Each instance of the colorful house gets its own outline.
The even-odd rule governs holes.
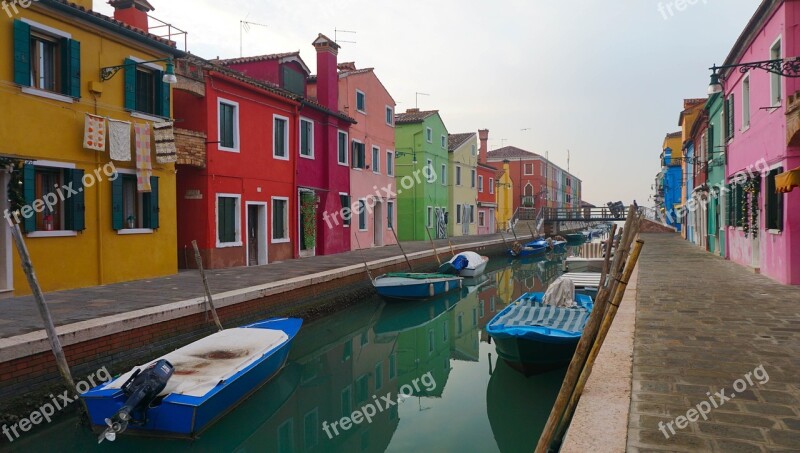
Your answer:
[[[725,188],[726,174],[726,154],[723,139],[723,97],[719,94],[714,94],[708,100],[705,107],[708,120],[708,128],[706,134],[707,147],[706,151],[707,159],[707,181],[709,202],[707,210],[708,250],[712,253],[726,258],[726,249],[725,242],[726,232],[725,221],[727,217],[727,205],[728,193],[721,189]]]
[[[800,81],[758,69],[744,73],[731,69],[722,72],[725,122],[725,139],[727,143],[727,177],[731,192],[727,238],[728,258],[735,262],[749,267],[784,284],[800,284],[800,215],[800,190],[786,194],[777,192],[776,176],[800,165],[800,130],[797,119],[797,95],[800,90]],[[800,23],[800,3],[794,1],[764,0],[725,59],[725,65],[747,63],[757,61],[793,58],[797,56],[800,43],[796,30]]]
[[[364,145],[349,139],[349,128],[356,120],[339,111],[339,82],[337,58],[339,45],[320,33],[313,43],[316,50],[318,75],[313,76],[297,52],[223,60],[218,63],[258,80],[273,84],[301,96],[299,114],[295,130],[299,136],[299,147],[286,151],[297,154],[296,176],[297,202],[293,208],[296,218],[298,240],[295,249],[295,256],[305,257],[340,253],[351,249],[351,222],[360,209],[360,202],[353,200],[350,194],[350,169],[365,165],[366,153]]]
[[[681,151],[674,151],[682,149],[682,131],[666,134],[662,147],[661,160],[662,169],[658,177],[661,183],[657,193],[657,200],[660,201],[660,210],[666,224],[673,227],[680,232],[682,228],[682,221],[681,214],[682,210],[678,209],[681,205],[681,199],[683,188],[683,180],[681,164],[683,160],[683,156]],[[672,157],[676,155],[681,157],[679,158]]]
[[[428,233],[435,238],[445,238],[447,233],[446,226],[448,215],[449,198],[448,187],[448,167],[449,163],[448,146],[448,132],[437,110],[421,111],[415,108],[395,116],[396,166],[398,190],[398,218],[403,219],[398,225],[398,233],[400,241],[428,240]]]
[[[450,134],[448,138],[449,162],[448,168],[449,178],[448,190],[449,202],[448,210],[451,214],[448,224],[448,236],[464,236],[477,234],[477,212],[478,178],[477,167],[478,161],[477,144],[477,133],[468,133]]]
[[[678,126],[681,127],[682,147],[682,158],[680,162],[683,178],[681,192],[681,206],[684,213],[683,221],[684,225],[682,232],[683,237],[691,242],[695,242],[696,218],[697,210],[693,203],[691,207],[687,206],[687,202],[692,199],[695,187],[694,174],[695,176],[694,166],[696,159],[696,154],[695,143],[692,139],[692,128],[696,120],[702,112],[706,99],[684,99],[684,108],[681,112],[679,119]]]
[[[480,144],[479,148],[478,165],[477,169],[478,175],[478,190],[477,199],[478,221],[477,233],[480,235],[487,234],[492,234],[496,232],[497,194],[496,190],[497,174],[497,169],[487,164],[488,142],[489,129],[478,130]]]
[[[689,217],[687,221],[687,227],[691,228],[692,233],[688,238],[696,245],[707,250],[708,246],[708,219],[709,189],[707,185],[708,159],[708,118],[704,103],[702,103],[700,112],[695,118],[690,128],[689,145],[692,149],[692,159],[686,162],[685,168],[692,173],[691,182],[686,185],[688,196],[687,207],[689,211]]]
[[[515,211],[514,206],[515,197],[514,196],[514,182],[511,176],[511,169],[509,160],[502,161],[502,169],[497,171],[496,175],[497,185],[497,216],[496,220],[498,228],[502,230],[508,230]]]
[[[116,19],[92,11],[92,0],[77,0],[72,3],[56,1],[30,2],[11,19],[0,20],[0,31],[8,43],[0,48],[0,78],[4,86],[0,93],[0,134],[3,138],[1,162],[8,170],[0,174],[0,198],[8,225],[20,224],[43,291],[52,291],[169,275],[176,273],[175,163],[158,161],[142,140],[140,157],[152,159],[151,177],[144,167],[140,173],[142,184],[137,184],[136,153],[124,157],[125,142],[121,140],[113,162],[107,149],[106,128],[110,119],[128,122],[115,126],[115,140],[125,133],[133,134],[133,124],[140,126],[140,138],[151,136],[143,126],[172,119],[171,86],[164,82],[172,58],[182,55],[171,42],[147,32],[147,12],[153,8],[145,1],[113,1]],[[11,245],[10,228],[3,228],[0,240],[0,297],[29,294],[27,281]],[[98,115],[87,122],[86,114]]]
[[[221,65],[215,65],[195,57],[179,60],[178,69],[179,80],[174,97],[176,115],[182,119],[176,135],[178,154],[178,254],[181,267],[192,268],[196,266],[191,241],[197,241],[205,266],[215,268],[264,264],[294,258],[297,239],[295,172],[298,156],[291,151],[299,148],[297,129],[300,105],[300,96],[266,83],[249,78]]]
[[[351,167],[349,196],[365,208],[354,214],[351,227],[351,249],[372,247],[397,244],[392,228],[396,229],[397,199],[396,195],[394,110],[396,103],[375,73],[373,68],[357,69],[354,63],[339,63],[339,110],[358,121],[350,127],[349,137],[354,146],[358,148],[358,158]]]

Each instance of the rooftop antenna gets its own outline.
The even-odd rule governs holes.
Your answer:
[[[337,38],[339,33],[345,33],[354,34],[358,33],[355,31],[336,29],[335,27],[334,34],[334,41],[337,43],[347,43],[356,44],[356,41],[342,40],[341,41]]]
[[[240,58],[243,57],[243,32],[250,32],[250,26],[256,26],[260,27],[267,28],[268,26],[264,24],[246,21],[249,14],[245,19],[240,21]]]
[[[418,108],[418,99],[420,95],[426,96],[430,96],[430,94],[419,92],[415,92],[415,108]]]
[[[567,171],[570,172],[570,151],[568,148],[567,153]]]

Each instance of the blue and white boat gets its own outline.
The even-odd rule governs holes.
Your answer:
[[[228,329],[212,334],[94,388],[83,394],[93,429],[101,433],[99,440],[113,440],[122,432],[147,435],[183,438],[195,438],[281,371],[285,364],[293,341],[303,322],[294,317],[267,320],[237,328]]]
[[[452,275],[436,273],[390,273],[377,277],[372,283],[379,295],[390,300],[403,299],[424,299],[447,293],[453,290],[462,288],[464,278]]]
[[[543,305],[544,293],[526,293],[495,316],[487,325],[487,332],[495,342],[498,355],[514,368],[528,375],[550,370],[569,364],[593,307],[592,297],[578,294],[573,297],[578,307],[568,308]]]
[[[535,257],[544,255],[549,251],[547,241],[543,239],[539,239],[529,242],[522,246],[517,243],[508,252],[510,256],[516,258]]]

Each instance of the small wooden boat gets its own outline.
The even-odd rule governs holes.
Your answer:
[[[456,275],[467,278],[474,278],[483,274],[489,261],[488,257],[480,255],[476,253],[467,251],[456,254],[452,259],[440,266],[438,273]]]
[[[294,318],[268,319],[238,328],[228,329],[212,334],[94,388],[83,394],[93,429],[101,432],[99,440],[113,440],[124,431],[146,435],[185,438],[195,438],[281,371],[285,364],[293,341],[302,324],[302,320]]]
[[[523,245],[516,243],[514,245],[508,252],[511,257],[517,258],[521,258],[542,256],[546,254],[548,250],[548,245],[546,241],[542,239],[538,239],[527,243]]]
[[[436,273],[389,273],[378,277],[373,281],[373,285],[380,296],[391,300],[398,299],[424,299],[440,295],[459,288],[463,287],[463,278],[452,275]]]
[[[582,233],[574,233],[570,234],[564,234],[565,238],[568,243],[581,243],[586,241],[587,237]]]
[[[514,368],[527,375],[539,373],[566,365],[571,359],[593,306],[591,297],[579,294],[574,295],[578,308],[565,308],[542,305],[544,293],[526,293],[495,316],[487,325],[487,332],[495,342],[498,355]]]

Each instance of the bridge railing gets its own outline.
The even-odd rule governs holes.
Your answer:
[[[545,222],[562,221],[578,221],[601,222],[625,220],[628,209],[627,207],[617,207],[613,208],[603,207],[587,207],[585,208],[544,208],[543,217]]]

